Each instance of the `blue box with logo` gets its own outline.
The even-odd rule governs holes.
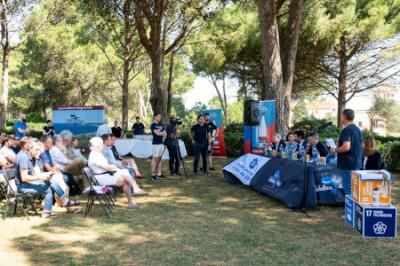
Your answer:
[[[347,224],[354,228],[355,228],[355,203],[351,196],[352,195],[346,195],[345,200],[345,220]]]
[[[393,205],[389,207],[374,207],[370,205],[365,205],[355,202],[355,227],[358,232],[364,237],[377,238],[395,238],[397,229],[397,209]]]

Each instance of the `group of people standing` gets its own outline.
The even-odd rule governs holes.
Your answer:
[[[341,172],[345,194],[351,194],[351,181],[352,171],[357,170],[378,170],[384,168],[384,163],[382,163],[381,155],[376,148],[375,138],[371,137],[366,137],[363,143],[362,131],[353,123],[355,115],[353,110],[349,109],[345,109],[342,113],[340,118],[343,128],[336,142],[336,147],[329,147],[320,142],[317,132],[312,132],[307,135],[307,139],[304,139],[305,134],[301,131],[292,132],[287,135],[287,142],[284,142],[279,134],[275,134],[272,142],[271,149],[274,155],[278,157],[283,153],[290,154],[299,158],[304,154],[313,157],[315,153],[322,157],[331,158],[333,163],[337,163],[337,167]]]
[[[169,125],[165,126],[161,123],[161,113],[154,113],[154,122],[152,123],[150,128],[153,136],[152,145],[153,152],[152,165],[152,178],[155,180],[166,177],[161,172],[162,166],[161,168],[162,157],[164,150],[168,149],[170,159],[169,164],[170,175],[180,176],[181,174],[179,168],[182,158],[180,153],[178,140],[181,133],[179,129],[177,129],[177,122],[175,117],[170,117]],[[212,143],[217,133],[217,126],[210,120],[210,116],[207,112],[206,114],[197,116],[197,124],[193,125],[190,130],[189,135],[193,145],[194,151],[194,163],[193,167],[194,175],[197,176],[199,171],[199,165],[200,157],[202,160],[202,169],[203,175],[208,175],[209,170],[213,171],[214,170],[212,158]]]

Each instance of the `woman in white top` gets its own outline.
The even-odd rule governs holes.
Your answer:
[[[132,189],[135,194],[144,192],[131,177],[129,172],[125,169],[119,169],[115,166],[108,163],[106,158],[102,155],[103,145],[103,140],[99,137],[94,137],[90,140],[91,148],[91,152],[89,156],[88,163],[89,168],[90,168],[95,176],[96,180],[102,185],[118,186],[122,188],[124,193],[127,197],[128,201],[128,208],[137,208],[140,206],[132,201]]]

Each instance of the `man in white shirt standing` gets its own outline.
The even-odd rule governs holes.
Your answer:
[[[97,131],[96,134],[97,137],[100,137],[107,134],[110,135],[112,134],[112,130],[110,126],[108,124],[107,118],[106,120],[105,118],[103,124],[99,126]]]

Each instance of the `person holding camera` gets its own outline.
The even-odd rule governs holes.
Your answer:
[[[205,124],[204,115],[198,115],[197,119],[198,123],[191,128],[189,135],[191,139],[194,146],[195,159],[194,160],[194,175],[197,176],[198,172],[198,168],[200,156],[201,154],[203,165],[203,171],[204,175],[208,175],[207,166],[207,162],[208,148],[211,143],[211,135],[209,131],[209,127]]]
[[[180,176],[179,170],[180,160],[181,160],[179,150],[178,138],[180,137],[180,133],[176,126],[180,124],[180,121],[178,120],[173,116],[171,116],[169,120],[169,125],[166,126],[167,137],[165,141],[165,144],[168,150],[169,154],[169,166],[170,172],[172,176]]]

